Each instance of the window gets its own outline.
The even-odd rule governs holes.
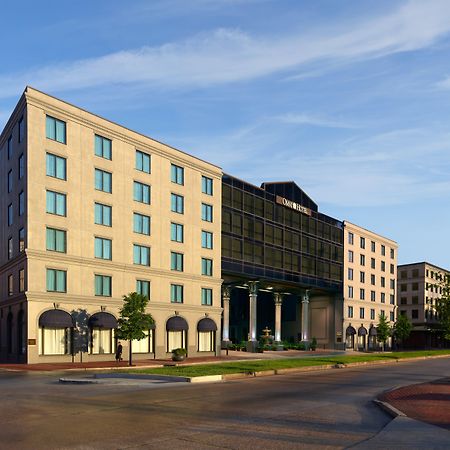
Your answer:
[[[171,241],[178,242],[182,243],[184,240],[184,226],[181,224],[175,223],[171,223]]]
[[[393,259],[394,259],[395,255],[395,253],[394,249],[390,249],[390,258]]]
[[[365,255],[361,254],[360,257],[360,264],[361,266],[365,266]]]
[[[65,122],[50,116],[46,116],[46,136],[47,138],[61,143],[66,144],[66,124]]]
[[[150,204],[150,186],[139,182],[134,181],[134,185],[133,196],[134,200],[142,203],[149,204]]]
[[[374,252],[376,251],[376,243],[373,241],[371,241],[371,251]]]
[[[150,224],[151,220],[149,216],[143,215],[138,213],[134,213],[133,216],[133,232],[146,235],[150,235]]]
[[[24,193],[22,190],[19,194],[19,216],[23,215],[25,211],[25,198]]]
[[[91,348],[92,354],[109,354],[113,353],[113,344],[114,330],[110,328],[101,328],[93,327],[91,331],[92,346]]]
[[[400,274],[400,278],[403,279],[407,279],[407,271],[401,271]],[[428,274],[427,275],[428,277]]]
[[[376,263],[375,258],[371,258],[371,268],[374,269],[376,268]]]
[[[381,303],[385,303],[385,293],[381,293],[381,299],[380,297]]]
[[[212,304],[212,289],[208,288],[202,288],[201,291],[201,304],[211,306]]]
[[[213,220],[213,207],[214,206],[203,203],[202,204],[202,214],[201,216],[202,220],[209,222],[212,222]]]
[[[198,334],[198,351],[201,352],[213,352],[214,350],[215,338],[215,332],[213,331],[199,331]]]
[[[25,282],[24,269],[20,269],[19,272],[19,292],[24,292],[25,290]]]
[[[66,195],[61,193],[56,192],[47,190],[46,193],[46,212],[52,214],[62,216],[66,216]]]
[[[18,136],[18,142],[20,143],[23,141],[24,137],[24,121],[23,116],[19,119],[18,123],[18,127],[19,131]]]
[[[360,291],[360,300],[365,300],[365,289],[361,288]]]
[[[13,206],[14,205],[10,204],[8,206],[8,226],[11,226],[13,223]]]
[[[19,231],[19,252],[23,252],[25,248],[25,232],[24,228],[21,228]]]
[[[95,224],[98,224],[111,227],[112,225],[112,207],[110,206],[98,203],[95,203]]]
[[[151,156],[143,152],[136,150],[135,167],[138,170],[147,173],[151,173]]]
[[[211,259],[203,258],[201,260],[202,265],[202,269],[201,274],[204,275],[208,276],[212,276],[212,268],[213,262]]]
[[[348,253],[348,262],[352,262],[354,261],[353,252],[354,251],[349,250]]]
[[[183,290],[184,290],[182,285],[171,284],[171,302],[174,303],[183,303],[183,294],[184,294]]]
[[[395,269],[393,264],[390,264],[390,273],[393,274],[395,273]]]
[[[400,291],[404,292],[407,291],[407,284],[405,283],[406,284],[401,284],[400,287]]]
[[[353,308],[352,306],[348,306],[348,318],[353,318]]]
[[[370,309],[370,318],[371,320],[375,320],[375,309]]]
[[[46,175],[48,176],[57,178],[62,180],[66,180],[66,159],[49,153],[46,153]]]
[[[21,179],[24,175],[24,156],[22,153],[19,158],[19,179]]]
[[[419,287],[418,283],[412,283],[412,289],[413,291],[417,291],[418,289],[418,285]]]
[[[95,155],[106,159],[111,160],[112,158],[112,144],[111,140],[108,139],[98,135],[95,135]]]
[[[173,164],[171,164],[171,180],[172,182],[177,184],[184,185],[184,168],[181,167]]]
[[[418,311],[417,309],[413,309],[412,312],[412,319],[418,319]]]
[[[7,156],[8,160],[11,159],[13,148],[12,140],[12,136],[11,135],[8,139],[7,144]]]
[[[213,247],[213,233],[206,231],[202,230],[201,238],[202,248],[212,249]]]
[[[418,304],[418,296],[412,296],[412,304]]]
[[[112,191],[112,174],[108,172],[99,169],[95,169],[95,189],[109,193],[113,192]]]
[[[365,249],[365,239],[364,237],[360,237],[360,247],[361,249]]]
[[[353,280],[353,269],[349,268],[348,269],[348,280]]]
[[[381,271],[385,272],[386,271],[385,262],[386,261],[381,261]]]
[[[205,176],[202,176],[202,193],[209,195],[213,195],[213,181],[212,179]]]
[[[12,192],[13,186],[13,176],[12,171],[11,169],[8,173],[7,178],[7,192],[10,193]]]
[[[95,259],[96,258],[111,260],[112,258],[112,241],[109,239],[97,237],[95,237],[94,250]]]
[[[150,248],[148,247],[134,244],[133,247],[133,263],[137,265],[151,266],[150,265]]]
[[[401,297],[400,302],[401,305],[406,305],[407,303],[407,297]]]
[[[13,240],[14,239],[10,238],[8,240],[8,260],[12,259],[13,255]]]
[[[385,256],[385,246],[383,245],[381,245],[381,255],[384,256]]]
[[[112,296],[111,291],[112,293],[112,276],[98,275],[96,273],[95,278],[95,296],[101,296],[110,297]]]
[[[385,287],[385,277],[381,277],[381,287]]]
[[[132,343],[132,347],[133,353],[153,353],[153,330],[151,329],[149,330],[144,330],[145,337],[143,339],[139,340],[133,340]]]
[[[46,288],[48,292],[61,292],[66,293],[66,281],[67,275],[66,271],[62,270],[52,269],[47,269],[46,274],[47,277],[46,282]]]
[[[171,196],[171,211],[176,213],[183,214],[184,212],[184,197],[180,195],[172,193]]]
[[[363,307],[361,307],[360,310],[360,319],[364,319],[364,314],[365,316],[364,312],[365,312]]]
[[[394,311],[391,311],[390,314],[390,321],[394,322],[395,320],[395,318]]]
[[[183,271],[183,254],[174,252],[171,252],[171,270],[178,271]]]
[[[13,275],[11,274],[12,275],[8,275],[8,296],[12,296],[14,292],[13,289]]]
[[[145,296],[148,298],[150,298],[150,281],[142,280],[136,280],[136,292],[141,295]]]
[[[350,232],[348,234],[348,244],[351,244],[351,246],[354,242],[354,234]]]
[[[352,286],[348,286],[348,296],[349,298],[353,298],[353,288]]]
[[[40,330],[40,337],[39,354],[44,355],[62,355],[70,353],[71,345],[70,336],[71,338],[71,333],[69,328],[50,328],[42,327]]]
[[[395,281],[396,280],[392,279],[390,281],[390,289],[395,289]]]
[[[64,253],[66,253],[66,231],[51,228],[47,227],[46,232],[46,249],[49,251],[54,251]]]
[[[365,283],[365,272],[361,271],[360,274],[360,281],[361,283]]]
[[[395,304],[395,298],[394,294],[390,294],[390,304],[393,305]]]
[[[371,291],[371,301],[376,301],[376,293],[375,291]]]

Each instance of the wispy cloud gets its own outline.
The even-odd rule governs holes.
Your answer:
[[[280,72],[287,72],[319,62],[345,62],[378,57],[390,54],[421,49],[430,45],[450,31],[450,3],[446,0],[430,0],[426,2],[415,0],[405,3],[394,11],[379,17],[340,24],[333,29],[327,28],[288,33],[282,36],[253,36],[235,29],[221,29],[195,36],[185,41],[169,43],[158,47],[145,47],[112,53],[96,58],[85,59],[42,67],[23,73],[0,75],[0,97],[14,96],[28,83],[41,89],[55,92],[109,85],[130,84],[140,84],[163,88],[188,88],[221,84],[257,78]]]
[[[283,123],[297,125],[308,125],[320,127],[337,128],[358,128],[355,124],[348,123],[344,121],[336,120],[331,119],[317,116],[305,113],[288,113],[286,114],[275,117],[275,121],[276,120]]]

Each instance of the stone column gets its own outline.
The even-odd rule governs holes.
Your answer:
[[[227,348],[230,342],[229,337],[229,310],[230,306],[231,288],[225,285],[222,290],[223,317],[222,341],[222,348]]]
[[[305,343],[308,347],[309,341],[309,290],[306,290],[303,296],[302,301],[302,324],[301,337],[302,337],[301,341]]]
[[[275,344],[277,348],[277,350],[283,350],[283,346],[281,340],[281,310],[283,298],[283,295],[280,293],[274,293],[275,313]]]
[[[249,296],[249,333],[247,345],[247,352],[256,352],[258,344],[257,333],[257,296],[258,290],[257,281],[248,282]]]

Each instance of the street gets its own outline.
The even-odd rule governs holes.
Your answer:
[[[46,373],[0,372],[0,413],[2,418],[0,448],[11,449],[127,449],[136,448],[197,449],[230,448],[236,449],[345,448],[370,439],[392,420],[370,401],[382,391],[397,386],[423,382],[450,375],[450,358],[441,358],[363,368],[341,369],[204,384],[166,383],[123,385],[73,385],[59,384],[58,379],[63,373]]]

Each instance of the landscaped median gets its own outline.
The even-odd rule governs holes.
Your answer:
[[[260,360],[229,362],[213,364],[206,364],[184,365],[155,368],[130,370],[126,373],[164,375],[175,377],[185,377],[187,381],[195,382],[206,381],[215,381],[248,377],[275,375],[293,372],[328,369],[362,365],[392,363],[420,358],[441,357],[450,356],[450,349],[444,350],[387,353],[377,354],[365,354],[345,355],[326,357],[307,357],[271,360]]]

